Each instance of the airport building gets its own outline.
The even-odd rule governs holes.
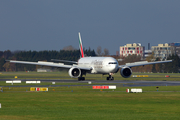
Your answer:
[[[146,58],[151,55],[152,55],[152,50],[145,50],[144,55],[145,59]]]
[[[169,45],[174,47],[175,48],[175,52],[180,58],[180,43],[169,43]]]
[[[145,48],[143,45],[142,47],[140,43],[134,43],[132,44],[127,44],[123,46],[120,46],[120,56],[125,57],[129,56],[130,55],[137,55],[141,56],[142,60],[144,58]]]
[[[154,54],[155,59],[156,58],[160,58],[162,60],[166,60],[168,56],[173,55],[171,54],[176,54],[175,49],[175,47],[167,43],[163,44],[158,44],[158,46],[152,46],[151,49]]]

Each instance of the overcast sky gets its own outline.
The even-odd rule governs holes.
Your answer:
[[[119,50],[119,46],[122,46],[128,43],[141,43],[147,50],[148,42],[152,46],[156,46],[160,43],[180,42],[180,0],[0,0],[0,51],[9,50],[13,51],[18,50],[34,50],[38,51],[43,50],[60,50],[67,46],[71,45],[79,50],[78,33],[80,31],[84,48],[89,48],[96,50],[99,45],[102,49],[107,48],[112,56],[117,53],[115,52]]]

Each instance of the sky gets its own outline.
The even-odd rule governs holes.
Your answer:
[[[101,46],[102,50],[106,48],[109,50],[110,55],[115,55],[117,50],[119,52],[119,47],[129,43],[140,43],[148,50],[148,42],[152,46],[156,46],[161,43],[180,42],[180,0],[0,0],[0,51],[11,50],[11,51],[22,50],[28,51],[56,50],[58,51],[71,44],[74,48],[79,49],[78,32],[81,33],[82,42],[85,49],[93,48],[96,52],[98,46]]]

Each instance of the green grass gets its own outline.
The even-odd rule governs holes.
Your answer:
[[[21,87],[8,87],[3,87],[3,92],[0,92],[0,101],[1,105],[0,112],[0,120],[32,120],[30,119],[37,120],[41,119],[44,120],[57,120],[61,119],[68,120],[102,120],[100,119],[107,120],[160,120],[180,120],[180,113],[179,115],[180,108],[180,86],[159,86],[159,91],[156,90],[156,86],[139,87],[143,89],[143,93],[127,93],[125,92],[127,88],[131,89],[133,87],[123,87],[120,83],[115,84],[118,88],[115,90],[93,90],[92,87],[93,84],[89,86],[69,86],[72,85],[86,85],[89,83],[60,83],[56,82],[56,85],[70,85],[65,87],[49,87],[49,92],[30,92],[30,87],[22,87],[20,85],[27,85],[23,82],[22,84],[13,84]],[[4,72],[0,75],[0,79],[14,79],[14,76],[18,76],[17,80],[18,79],[71,79],[67,73],[55,72],[50,73],[22,72]],[[153,74],[149,73],[144,75],[149,75],[149,78],[131,78],[125,79],[121,77],[119,73],[114,76],[116,81],[117,80],[171,80],[169,81],[175,80],[180,81],[180,74]],[[105,80],[107,76],[95,75],[86,75],[87,80]],[[0,86],[11,86],[11,84],[6,84],[5,81],[1,81]],[[44,82],[38,85],[50,85],[53,84]],[[170,75],[170,78],[165,78],[165,75]],[[143,73],[133,73],[137,75]]]
[[[49,92],[26,92],[25,88],[13,88],[14,90],[12,91],[8,88],[4,88],[4,92],[0,93],[0,102],[2,106],[0,110],[0,120],[15,119],[21,120],[40,119],[47,120],[51,119],[56,120],[63,119],[67,120],[72,119],[85,120],[83,119],[89,120],[93,119],[97,120],[101,119],[110,120],[108,119],[115,120],[115,119],[140,120],[144,119],[151,120],[158,120],[163,119],[170,120],[176,120],[180,119],[180,113],[179,115],[180,107],[180,92],[178,92],[180,88],[179,86],[170,86],[168,87],[164,86],[159,88],[159,92],[156,91],[155,87],[141,87],[146,92],[140,93],[125,93],[126,87],[118,87],[116,91],[108,90],[102,90],[104,91],[96,90],[92,90],[92,88],[87,86],[82,87],[65,87],[49,88]],[[55,89],[55,91],[52,90]]]

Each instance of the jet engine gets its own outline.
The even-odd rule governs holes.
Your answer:
[[[127,67],[123,67],[120,71],[121,76],[125,78],[127,78],[131,76],[132,72],[131,68],[130,68],[126,66]]]
[[[81,74],[81,70],[80,69],[76,67],[71,67],[73,68],[69,69],[69,73],[68,71],[70,77],[76,78],[80,77]]]

